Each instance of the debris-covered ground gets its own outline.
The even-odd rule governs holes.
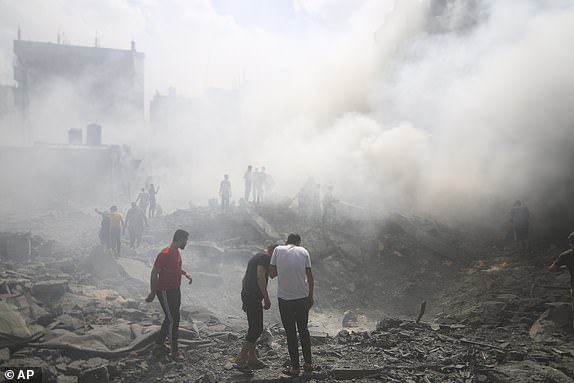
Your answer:
[[[379,219],[340,218],[336,224],[327,226],[302,220],[289,208],[279,205],[257,207],[238,207],[228,216],[206,208],[194,208],[151,220],[142,245],[135,251],[124,246],[121,258],[115,259],[97,243],[98,218],[88,212],[51,213],[29,222],[5,221],[0,239],[0,361],[2,366],[42,366],[46,382],[148,382],[287,381],[280,372],[288,359],[286,344],[275,303],[265,315],[266,328],[257,351],[269,367],[255,372],[254,376],[242,375],[231,366],[247,327],[240,305],[239,288],[248,258],[269,243],[283,240],[287,232],[299,232],[312,256],[316,285],[316,303],[310,315],[315,372],[304,381],[475,382],[570,382],[574,376],[574,341],[567,275],[547,273],[546,268],[560,251],[556,248],[520,253],[497,248],[431,220],[395,214]],[[169,243],[174,230],[181,227],[191,232],[191,245],[182,253],[185,268],[194,274],[194,284],[182,286],[181,360],[175,360],[152,344],[164,316],[158,303],[145,304],[150,268],[157,252]],[[270,282],[271,297],[275,296],[275,281]]]

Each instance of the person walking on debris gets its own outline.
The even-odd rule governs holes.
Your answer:
[[[117,211],[117,206],[113,206],[110,208],[110,212],[101,212],[96,207],[95,212],[109,219],[109,243],[112,250],[115,256],[119,258],[121,251],[121,243],[122,233],[125,227],[125,224],[122,215]]]
[[[144,224],[147,228],[148,224],[145,212],[138,208],[136,203],[132,201],[131,206],[126,215],[126,219],[125,223],[128,229],[130,245],[132,249],[140,245],[144,228]]]
[[[336,209],[335,204],[337,201],[333,195],[333,186],[328,186],[326,194],[323,197],[322,203],[323,207],[322,224],[325,225],[329,225],[334,224],[336,217]]]
[[[521,200],[516,200],[511,211],[511,222],[513,227],[514,235],[514,240],[519,243],[519,248],[526,251],[529,247],[529,212],[527,207],[523,206]]]
[[[177,356],[178,352],[178,336],[180,317],[181,295],[180,287],[181,283],[181,277],[185,276],[191,285],[192,279],[192,275],[182,269],[182,262],[180,249],[184,249],[188,241],[189,233],[179,228],[174,234],[172,242],[169,246],[163,249],[157,256],[150,277],[150,293],[146,298],[146,302],[152,302],[155,296],[157,296],[165,315],[160,331],[156,340],[156,345],[162,347],[168,335],[169,335],[171,343],[171,352],[173,356]]]
[[[150,184],[148,188],[149,202],[149,218],[155,217],[156,213],[156,196],[159,191],[159,184],[156,189],[156,187],[154,187],[154,184]],[[145,209],[144,212],[145,214]]]
[[[253,180],[253,176],[252,167],[253,166],[249,165],[244,175],[245,185],[244,198],[245,202],[249,202],[249,199],[251,195],[252,186]]]
[[[572,309],[574,312],[574,232],[571,232],[568,237],[569,249],[560,254],[560,255],[553,263],[548,270],[551,272],[556,272],[566,270],[568,270],[570,274],[570,293]]]
[[[267,247],[267,253],[258,253],[249,260],[245,274],[242,283],[241,297],[242,303],[242,309],[246,312],[248,321],[248,331],[241,350],[235,361],[236,363],[235,367],[241,371],[253,368],[262,368],[266,367],[265,363],[259,360],[256,353],[256,343],[263,330],[263,309],[268,310],[271,306],[271,302],[267,291],[270,257],[277,245],[272,245]],[[262,306],[262,299],[264,303]]]
[[[100,242],[104,249],[109,249],[110,247],[110,219],[109,219],[106,214],[102,215],[102,219],[99,234]]]
[[[142,211],[146,212],[149,204],[149,195],[145,190],[145,188],[142,188],[136,200],[136,204],[137,202],[139,207]]]
[[[221,209],[224,214],[229,211],[229,206],[231,194],[231,184],[229,180],[229,175],[225,174],[223,179],[220,183],[219,193],[221,200]]]
[[[291,376],[297,376],[300,372],[300,366],[297,333],[298,329],[304,360],[304,373],[311,373],[313,369],[312,364],[310,335],[308,328],[308,319],[309,311],[313,304],[314,279],[312,274],[310,257],[308,251],[301,245],[301,237],[297,234],[289,234],[285,245],[276,247],[270,260],[269,275],[272,278],[278,277],[278,287],[277,292],[280,315],[286,334],[291,365],[284,373]]]

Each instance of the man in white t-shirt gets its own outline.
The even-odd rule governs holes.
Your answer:
[[[289,354],[291,361],[291,367],[285,373],[292,376],[300,375],[300,366],[297,333],[298,329],[301,342],[301,346],[305,363],[303,367],[306,373],[312,372],[311,349],[310,335],[308,329],[308,318],[309,310],[313,304],[313,298],[314,282],[309,253],[305,248],[300,246],[302,238],[297,234],[289,234],[285,246],[277,246],[273,252],[270,263],[269,274],[271,278],[278,277],[278,304],[282,322],[286,333]]]

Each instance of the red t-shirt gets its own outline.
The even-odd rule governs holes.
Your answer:
[[[159,272],[158,284],[157,285],[157,290],[163,290],[179,288],[181,283],[182,269],[182,258],[179,249],[170,250],[170,247],[165,247],[158,255],[155,261],[154,266]]]

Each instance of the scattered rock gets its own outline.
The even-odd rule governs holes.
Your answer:
[[[39,282],[33,285],[31,292],[34,297],[45,302],[52,302],[57,300],[62,297],[65,293],[69,291],[68,281],[64,280],[50,280],[48,281]]]
[[[96,368],[88,369],[81,372],[78,379],[78,383],[109,383],[109,375],[108,370],[106,366],[102,366]]]

